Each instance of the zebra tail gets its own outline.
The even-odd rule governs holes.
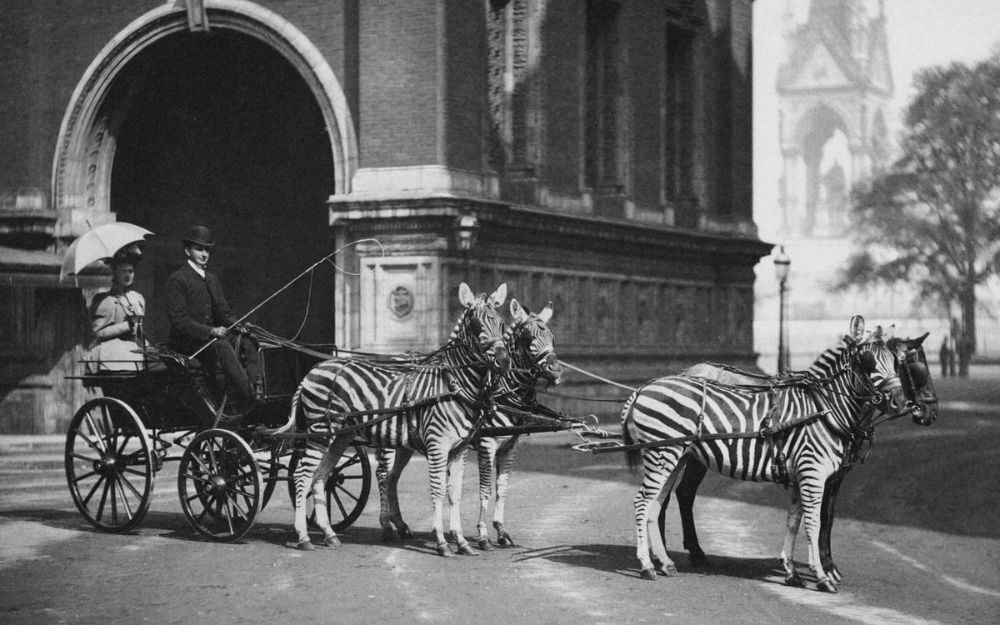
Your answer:
[[[632,408],[638,396],[639,392],[637,389],[626,401],[621,412],[621,429],[624,446],[631,446],[634,442],[631,437],[628,426],[628,421],[631,415]],[[641,463],[641,449],[636,448],[626,450],[625,456],[627,465],[631,473],[637,473]]]
[[[292,397],[290,405],[288,422],[276,429],[270,430],[264,430],[264,435],[273,435],[285,433],[294,428],[299,407],[301,390],[301,385],[296,390]]]

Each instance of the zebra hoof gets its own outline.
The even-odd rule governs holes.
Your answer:
[[[679,575],[678,570],[675,565],[671,563],[671,564],[665,566],[661,565],[655,568],[657,571],[663,575],[669,577],[674,577]]]
[[[292,548],[303,551],[315,551],[315,546],[309,539],[305,539],[307,540],[295,542],[290,542],[286,543],[286,547]]]
[[[441,542],[436,545],[436,550],[438,554],[443,557],[453,557],[454,555],[446,542]]]
[[[480,554],[472,549],[467,542],[459,544],[457,548],[459,554],[469,556],[479,556]]]
[[[801,577],[797,573],[793,573],[786,576],[785,579],[785,584],[791,587],[795,587],[800,588],[804,587],[805,585]]]
[[[498,536],[498,543],[500,547],[505,548],[511,548],[516,547],[516,545],[511,537],[507,533],[502,535]]]
[[[478,539],[478,546],[480,550],[487,551],[491,551],[495,549],[494,545],[487,539]]]
[[[323,541],[323,545],[326,547],[336,547],[341,546],[342,543],[337,535],[332,535],[330,536],[326,536]]]
[[[838,592],[837,587],[828,579],[824,579],[817,582],[817,589],[824,592],[835,594]]]
[[[398,536],[400,540],[407,540],[413,538],[413,535],[410,529],[407,525],[403,524],[397,529]]]
[[[646,569],[642,569],[640,572],[640,577],[645,580],[656,580],[656,573],[654,569],[650,568]]]
[[[693,566],[699,566],[697,567],[708,566],[710,564],[706,555],[702,550],[698,549],[698,550],[689,552],[689,563]]]

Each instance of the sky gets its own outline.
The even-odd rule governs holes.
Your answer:
[[[901,112],[914,93],[911,76],[921,68],[957,61],[972,63],[987,57],[1000,39],[1000,0],[885,0],[889,49],[895,84],[894,109]],[[785,57],[782,19],[786,6],[790,6],[800,20],[806,20],[809,0],[754,0],[754,124],[755,212],[777,210],[777,188],[774,182],[781,174],[781,162],[777,139],[777,96],[775,92],[776,72]],[[866,0],[870,16],[877,16],[879,0]],[[767,221],[758,218],[764,238],[769,234],[766,227]],[[898,134],[897,128],[889,131],[894,136]]]

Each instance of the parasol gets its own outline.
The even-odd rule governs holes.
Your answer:
[[[75,240],[67,249],[62,265],[60,275],[60,283],[66,276],[77,274],[89,265],[103,259],[110,259],[117,252],[130,245],[141,241],[154,233],[146,229],[136,225],[124,222],[115,222],[98,226],[88,231]]]

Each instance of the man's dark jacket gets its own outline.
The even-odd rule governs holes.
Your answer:
[[[220,282],[214,274],[207,272],[204,279],[196,273],[189,263],[185,263],[182,267],[170,275],[166,284],[167,309],[170,322],[170,342],[174,344],[175,348],[183,352],[193,352],[212,339],[210,329],[219,326],[230,326],[238,320],[231,310],[223,294]]]

